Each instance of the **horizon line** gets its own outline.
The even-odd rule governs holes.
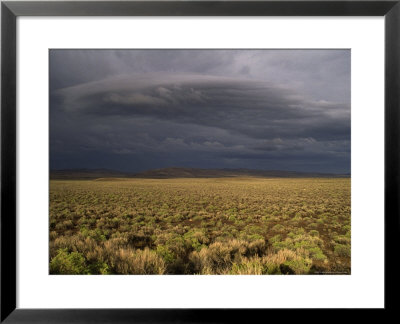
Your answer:
[[[102,168],[89,168],[85,167],[69,168],[53,169],[49,168],[49,172],[58,171],[100,171],[98,170],[123,173],[134,174],[138,174],[151,171],[170,169],[182,169],[203,170],[228,170],[235,171],[242,170],[253,171],[276,172],[286,172],[305,173],[322,174],[345,175],[350,175],[352,171],[344,172],[331,172],[309,171],[288,170],[278,169],[265,169],[243,168],[208,168],[186,167],[180,167],[172,166],[170,167],[166,167],[147,169],[140,171],[124,171],[116,169]]]

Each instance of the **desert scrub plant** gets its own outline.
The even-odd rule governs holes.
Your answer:
[[[107,237],[105,236],[103,231],[99,228],[97,228],[93,230],[88,229],[86,226],[82,226],[84,227],[81,227],[80,231],[84,237],[89,237],[93,239],[98,242],[105,241],[107,240]]]
[[[273,240],[272,245],[275,251],[283,250],[283,249],[287,250],[298,251],[304,251],[303,255],[305,255],[313,260],[318,261],[324,261],[327,259],[326,255],[322,252],[323,243],[322,239],[317,236],[312,236],[306,233],[303,228],[297,230],[289,233],[287,238],[283,241]]]
[[[348,245],[340,244],[336,244],[334,247],[334,251],[335,255],[342,257],[350,257],[351,253],[350,246]]]
[[[266,270],[265,266],[262,262],[262,259],[259,257],[254,257],[252,258],[243,258],[240,263],[233,263],[232,267],[227,274],[238,275],[260,275],[266,272],[265,270]]]
[[[58,236],[58,235],[56,231],[50,231],[49,236],[50,241],[54,241]]]
[[[164,260],[154,251],[147,248],[143,250],[137,249],[136,250],[130,249],[121,249],[115,252],[111,257],[111,266],[114,272],[118,274],[164,274],[166,269]]]
[[[172,251],[170,251],[168,247],[163,245],[158,245],[156,249],[157,254],[158,254],[163,258],[167,265],[168,264],[173,263],[176,258],[176,257]]]
[[[209,247],[205,247],[200,250],[200,252],[195,251],[191,253],[189,258],[193,269],[196,273],[209,274],[222,274],[229,273],[233,265],[236,264],[237,272],[241,266],[240,266],[244,261],[242,260],[251,260],[245,257],[260,256],[264,254],[266,250],[266,244],[265,240],[259,240],[248,242],[246,241],[233,239],[225,242],[218,242],[212,243]]]
[[[241,259],[238,263],[233,263],[231,270],[227,273],[232,274],[283,274],[308,274],[310,271],[312,263],[311,259],[303,256],[295,251],[287,250],[281,250],[276,253],[270,253],[261,257],[257,256],[253,256],[249,258],[245,257]]]
[[[246,254],[249,256],[255,256],[253,255],[261,256],[265,254],[267,247],[266,241],[263,239],[259,239],[251,241],[248,244]]]
[[[281,242],[282,240],[282,235],[280,234],[278,234],[274,236],[269,239],[269,241],[272,245],[273,244],[277,242]]]
[[[191,230],[187,232],[183,235],[183,237],[187,246],[191,246],[194,250],[199,251],[209,243],[209,239],[204,230],[194,229],[196,230]]]
[[[216,242],[212,244],[207,248],[203,248],[199,253],[201,268],[203,268],[207,273],[209,269],[214,273],[221,273],[232,266],[232,259],[231,254],[232,250],[229,245],[221,242]]]
[[[109,267],[107,263],[97,260],[92,263],[89,263],[87,267],[90,274],[111,274],[110,268]]]
[[[226,274],[233,271],[255,273],[262,267],[262,273],[281,273],[281,262],[266,262],[283,251],[289,250],[301,258],[312,260],[319,271],[330,270],[350,273],[350,211],[350,179],[298,179],[226,178],[221,179],[109,179],[105,181],[50,181],[50,262],[58,253],[58,249],[66,249],[68,254],[76,252],[84,256],[86,269],[90,273],[117,273],[115,265],[120,250],[152,250],[165,264],[165,273],[215,273],[213,268],[215,251],[201,252],[218,242],[230,253],[224,266],[223,255],[216,258],[222,262],[218,272]],[[191,262],[203,252],[207,262]],[[295,261],[289,268],[282,268],[283,272],[301,268]],[[335,248],[338,243],[349,248],[340,247]]]
[[[334,237],[334,241],[337,243],[346,245],[349,244],[350,244],[350,240],[351,240],[349,235],[338,235]]]
[[[50,260],[50,274],[86,274],[90,273],[86,270],[85,259],[81,254],[77,252],[73,252],[69,253],[67,249],[59,249],[56,256]]]
[[[280,269],[282,274],[308,274],[311,268],[312,262],[310,259],[306,258],[295,258],[297,259],[293,259],[285,261],[284,263],[280,265]]]
[[[276,273],[289,274],[306,274],[310,271],[312,264],[312,260],[298,252],[290,250],[285,249],[279,251],[275,254],[270,255],[265,258],[266,268],[267,273],[272,274]]]
[[[279,233],[284,233],[285,231],[285,227],[281,224],[277,224],[275,225],[270,229],[274,232]]]
[[[319,247],[315,246],[308,249],[308,251],[312,260],[321,261],[325,261],[327,258],[325,254],[323,252]]]

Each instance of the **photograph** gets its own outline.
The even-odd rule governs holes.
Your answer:
[[[351,275],[351,49],[71,49],[49,49],[49,255],[48,274],[53,275]]]

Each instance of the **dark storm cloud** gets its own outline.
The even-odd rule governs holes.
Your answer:
[[[262,138],[266,136],[309,137],[328,139],[348,136],[349,128],[349,109],[347,105],[324,102],[309,101],[290,91],[265,82],[243,79],[232,79],[212,76],[196,75],[135,75],[128,77],[113,78],[105,81],[91,83],[64,89],[56,92],[63,100],[63,109],[68,113],[78,113],[82,115],[124,116],[125,118],[143,116],[174,121],[178,123],[187,123],[221,128],[256,138]]]
[[[274,168],[339,172],[349,172],[350,152],[350,116],[349,93],[349,51],[193,51],[52,51],[50,59],[51,87],[51,167],[98,167],[121,168],[134,171],[147,168],[169,166]],[[320,83],[330,85],[319,92]],[[292,71],[292,81],[283,82]],[[85,66],[91,57],[95,63]],[[324,70],[319,72],[318,65],[324,66]]]

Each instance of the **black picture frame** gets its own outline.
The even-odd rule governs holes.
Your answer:
[[[257,318],[265,318],[278,310],[261,309],[115,309],[16,309],[17,294],[16,289],[16,193],[17,189],[16,174],[16,38],[16,17],[21,16],[385,16],[385,22],[385,306],[384,311],[397,309],[396,295],[399,281],[395,263],[398,253],[396,240],[399,236],[400,223],[399,212],[399,184],[400,176],[399,169],[400,143],[399,139],[400,117],[400,0],[360,1],[278,1],[268,0],[265,1],[81,1],[1,1],[1,8],[1,297],[1,322],[11,323],[154,323],[236,322],[245,316],[248,322],[257,321]]]

